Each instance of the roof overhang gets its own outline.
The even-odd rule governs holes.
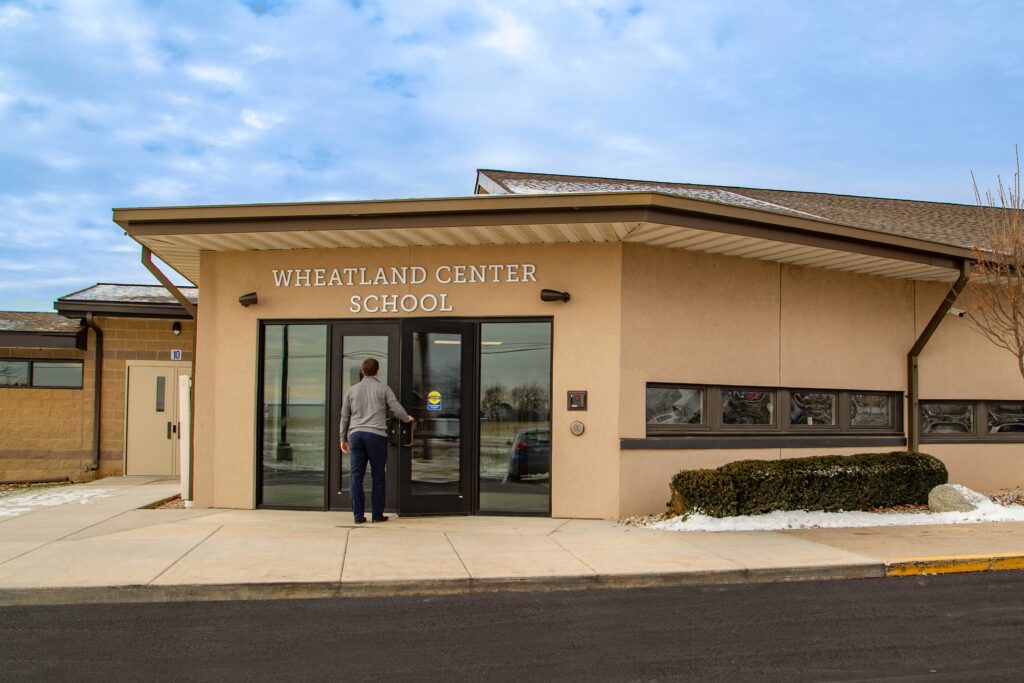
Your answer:
[[[0,347],[7,348],[34,348],[57,349],[76,349],[83,350],[87,348],[87,331],[85,327],[77,331],[61,332],[28,332],[0,331]]]
[[[972,258],[968,249],[785,214],[762,211],[654,192],[612,192],[544,195],[482,195],[458,198],[114,209],[114,220],[132,237],[193,283],[199,285],[199,252],[292,249],[626,242],[712,253],[890,277],[920,280],[955,281],[961,261]]]
[[[54,308],[60,315],[70,318],[84,318],[88,312],[99,316],[114,317],[169,319],[187,320],[191,317],[179,303],[137,303],[86,301],[67,301],[59,299],[54,304]]]

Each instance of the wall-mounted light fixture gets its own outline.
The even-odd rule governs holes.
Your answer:
[[[252,293],[245,294],[239,297],[238,301],[243,307],[247,307],[258,303],[257,292],[250,292]]]
[[[570,295],[568,292],[564,292],[551,289],[541,289],[540,296],[541,300],[545,302],[553,302],[557,301],[566,302],[570,301]]]
[[[180,321],[175,321],[172,325],[172,333],[177,336],[181,334],[182,328]]]

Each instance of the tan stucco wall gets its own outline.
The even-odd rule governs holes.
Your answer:
[[[453,317],[553,316],[553,402],[552,511],[554,516],[613,518],[618,514],[619,310],[620,245],[579,245],[313,250],[216,253],[204,251],[201,258],[202,295],[196,368],[195,501],[202,506],[249,508],[255,504],[255,417],[258,321],[262,319],[362,319],[400,317],[404,314],[352,315],[349,310],[350,295],[447,293]],[[439,264],[491,264],[534,263],[537,282],[440,286],[432,281],[421,285],[276,288],[272,269],[348,266],[368,267],[422,266],[432,273]],[[568,389],[589,390],[588,412],[568,413],[564,396]],[[540,302],[538,293],[543,287],[569,291],[573,297],[569,304]],[[256,290],[260,303],[247,309],[237,304],[239,295]],[[588,428],[582,437],[571,437],[567,426],[574,419],[582,419]]]
[[[66,477],[76,481],[123,473],[123,461],[125,428],[126,362],[130,360],[169,360],[171,349],[182,349],[184,360],[191,360],[194,322],[182,321],[182,334],[175,336],[172,331],[172,320],[97,317],[96,322],[104,332],[104,355],[101,404],[101,454],[99,471],[83,473],[83,466],[93,463],[93,423],[95,336],[91,330],[88,334],[88,350],[0,348],[0,358],[39,359],[84,359],[83,389],[0,388],[0,480],[12,480]]]
[[[635,439],[645,436],[644,393],[646,382],[668,382],[906,391],[906,354],[946,293],[949,285],[920,283],[637,245],[625,245],[623,254],[621,436]],[[988,344],[962,320],[948,315],[921,357],[921,398],[1024,398],[1024,383],[1016,369],[1013,356]],[[772,449],[748,450],[620,451],[621,515],[663,512],[670,478],[679,469],[715,467],[733,460],[895,450],[891,448]],[[1024,484],[1024,444],[954,446],[927,444],[921,448],[945,460],[953,481],[985,489]]]

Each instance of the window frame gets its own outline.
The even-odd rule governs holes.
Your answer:
[[[988,414],[988,408],[989,404],[1012,403],[1024,404],[1024,400],[999,399],[923,399],[919,401],[918,424],[923,426],[923,414],[924,406],[928,404],[953,405],[971,405],[973,412],[975,432],[968,434],[927,434],[922,431],[919,435],[920,443],[1019,443],[1024,442],[1024,432],[1011,432],[1001,433],[989,431]]]
[[[28,364],[28,385],[0,385],[0,390],[7,389],[24,390],[28,389],[45,390],[81,390],[84,386],[84,359],[71,359],[50,358],[40,359],[26,358],[0,358],[0,362],[23,363]],[[36,385],[35,380],[35,367],[36,363],[47,364],[78,365],[81,369],[81,378],[79,384],[75,385]]]
[[[726,384],[720,385],[653,381],[645,383],[644,402],[646,419],[647,388],[680,389],[696,390],[702,392],[702,424],[645,424],[645,438],[670,437],[775,437],[788,440],[795,438],[832,437],[848,438],[855,443],[860,438],[903,436],[902,392],[861,389],[846,389],[803,387],[771,387],[751,385]],[[722,408],[723,391],[764,390],[773,393],[773,424],[757,425],[731,425],[723,423]],[[831,394],[835,396],[835,424],[809,425],[791,422],[791,396],[795,392]],[[886,396],[890,399],[892,421],[888,426],[853,426],[850,411],[854,394]]]

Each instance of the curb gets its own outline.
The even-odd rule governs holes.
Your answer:
[[[886,569],[880,564],[868,564],[752,569],[680,573],[510,578],[350,582],[264,583],[154,586],[144,585],[0,589],[0,606],[231,601],[342,598],[374,598],[400,596],[425,596],[506,592],[530,592],[741,584],[872,578],[882,578]]]
[[[903,559],[886,562],[885,575],[889,577],[914,576],[957,573],[1014,570],[1024,570],[1024,554],[972,555]]]

